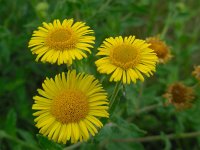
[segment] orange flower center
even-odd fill
[[[71,30],[63,28],[58,28],[60,29],[57,29],[50,31],[48,35],[45,43],[50,49],[59,50],[66,50],[75,48],[75,45],[77,40],[76,40],[77,38],[76,37]]]
[[[74,90],[65,90],[67,91],[63,91],[56,96],[53,100],[51,108],[51,112],[53,116],[54,115],[57,120],[63,123],[75,122],[79,122],[80,120],[85,118],[88,113],[89,109],[89,106],[86,95],[80,91]]]
[[[111,49],[111,54],[110,56],[111,62],[115,65],[124,69],[132,68],[134,66],[138,64],[140,60],[140,56],[138,52],[137,48],[133,47],[135,46],[123,44],[121,45],[120,45],[116,47],[112,50]]]

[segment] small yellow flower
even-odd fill
[[[83,58],[86,58],[87,56],[85,52],[87,52],[91,53],[90,48],[93,48],[92,44],[94,44],[95,37],[90,35],[90,34],[94,33],[92,29],[91,31],[89,26],[85,26],[85,23],[81,22],[76,22],[74,23],[73,19],[68,19],[70,20],[65,19],[62,23],[58,20],[54,20],[53,23],[47,23],[43,22],[43,27],[38,27],[38,30],[34,31],[28,47],[32,47],[31,48],[32,53],[37,55],[36,61],[40,60],[39,59],[43,62],[56,63],[56,61],[58,65],[62,64],[66,64],[70,65],[72,64],[72,60],[77,59],[79,60]]]
[[[194,67],[194,72],[193,70],[192,74],[196,79],[200,81],[200,65]]]
[[[179,83],[175,83],[169,86],[168,90],[167,91],[165,95],[164,93],[164,96],[168,101],[169,104],[172,104],[179,110],[187,108],[190,108],[192,105],[193,100],[194,102],[195,95],[194,97],[194,92],[192,87],[189,87],[183,84],[183,83],[177,82]]]
[[[110,80],[111,81],[115,80],[113,81],[117,82],[121,80],[122,80],[124,84],[126,83],[130,84],[131,81],[135,83],[136,83],[136,79],[138,79],[144,81],[143,73],[149,77],[155,70],[156,63],[158,58],[157,57],[153,50],[149,48],[150,43],[148,45],[144,40],[136,39],[135,40],[135,36],[133,36],[125,37],[124,40],[121,36],[113,38],[114,37],[106,38],[102,45],[98,48],[99,52],[98,51],[97,55],[105,57],[101,58],[95,62],[97,66],[97,70],[101,73],[112,74]]]
[[[158,37],[150,37],[146,39],[147,44],[148,42],[150,45],[151,43],[150,48],[154,50],[157,55],[159,59],[160,64],[161,63],[165,63],[170,60],[172,56],[170,52],[170,48],[164,43],[166,42],[160,41],[162,40]]]
[[[108,105],[107,94],[99,82],[91,75],[87,75],[83,73],[76,74],[75,70],[67,72],[67,80],[65,73],[59,74],[55,76],[55,80],[51,78],[47,78],[42,85],[43,89],[38,89],[39,96],[33,97],[34,103],[31,109],[38,110],[32,115],[37,116],[35,120],[36,124],[36,127],[40,129],[40,133],[56,142],[61,143],[66,143],[69,139],[73,143],[84,140],[85,141],[89,139],[90,135],[94,136],[98,132],[96,128],[100,128],[104,125],[99,121],[98,117],[109,117],[108,111]]]

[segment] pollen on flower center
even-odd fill
[[[132,46],[123,44],[123,45],[118,46],[114,48],[111,52],[110,59],[111,57],[111,62],[116,65],[123,68],[123,69],[132,68],[130,67],[134,66],[139,63],[139,54],[137,49]]]
[[[58,42],[62,42],[66,41],[71,38],[71,34],[68,30],[60,29],[62,30],[57,30],[51,33],[50,38],[51,41]]]
[[[50,32],[47,37],[45,45],[46,44],[50,49],[61,50],[65,50],[75,48],[76,41],[77,41],[75,36],[70,30],[64,29],[60,28],[62,29],[56,29]]]
[[[66,90],[68,91],[64,91],[57,95],[53,100],[52,106],[51,107],[51,111],[52,115],[54,115],[57,120],[63,123],[75,122],[79,122],[80,120],[85,118],[88,113],[89,107],[86,95],[80,91],[70,90]]]

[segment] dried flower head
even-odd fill
[[[170,85],[166,93],[165,95],[164,93],[164,97],[168,100],[168,104],[172,104],[179,110],[187,108],[190,108],[192,105],[193,100],[194,102],[194,96],[195,98],[193,88],[187,86],[182,83],[178,82],[179,83],[175,83],[171,85]]]
[[[196,79],[200,81],[200,65],[194,67],[194,72],[193,70],[192,74]]]
[[[172,56],[170,52],[170,48],[168,47],[164,41],[163,41],[158,37],[150,37],[146,39],[146,42],[152,45],[149,46],[149,47],[154,50],[157,55],[159,59],[160,64],[161,63],[165,63],[170,60]]]

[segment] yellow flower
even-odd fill
[[[176,108],[176,109],[181,110],[181,109],[190,108],[192,105],[193,100],[194,102],[194,92],[192,87],[189,87],[183,84],[184,83],[177,82],[179,83],[175,83],[169,86],[167,91],[165,95],[164,93],[164,96],[168,101],[169,104],[173,104]]]
[[[31,109],[38,110],[32,115],[37,116],[35,120],[36,124],[36,127],[40,129],[40,133],[56,142],[61,143],[66,143],[69,139],[73,143],[84,140],[85,141],[89,139],[90,135],[94,136],[98,132],[96,128],[100,128],[104,125],[99,121],[98,117],[109,117],[108,111],[108,105],[107,94],[99,82],[91,75],[87,75],[83,73],[76,74],[75,70],[67,72],[67,80],[65,73],[59,74],[55,76],[55,80],[47,78],[42,85],[43,89],[38,89],[39,96],[33,97],[34,103]]]
[[[115,80],[113,81],[117,82],[121,80],[122,80],[124,84],[126,83],[130,84],[131,81],[135,83],[136,83],[136,79],[144,80],[142,73],[148,76],[149,77],[155,69],[156,63],[158,58],[157,57],[153,50],[149,48],[149,44],[145,43],[145,40],[135,39],[135,36],[131,36],[123,38],[120,36],[115,38],[111,37],[106,39],[105,40],[102,45],[98,48],[99,52],[96,54],[105,57],[101,58],[95,62],[97,66],[97,70],[101,73],[112,74],[110,80],[111,81]]]
[[[200,65],[194,67],[194,72],[193,70],[192,74],[196,79],[200,81]]]
[[[149,47],[154,50],[157,55],[159,59],[160,64],[161,63],[165,63],[170,60],[172,56],[170,52],[170,48],[164,43],[166,42],[161,41],[159,37],[150,37],[146,39],[147,44],[148,43],[151,44]]]
[[[91,31],[89,26],[85,26],[85,23],[81,22],[76,22],[74,23],[73,19],[68,19],[70,20],[65,19],[62,23],[58,20],[54,20],[53,23],[47,23],[43,22],[43,27],[38,27],[38,30],[34,31],[28,47],[32,47],[31,48],[32,53],[37,55],[36,61],[40,60],[39,59],[43,62],[56,63],[59,65],[64,63],[70,65],[72,64],[72,60],[76,59],[81,60],[82,58],[86,58],[87,56],[85,52],[87,52],[91,53],[90,48],[93,48],[92,44],[94,44],[95,37],[90,35],[90,34],[94,33],[92,29]]]

